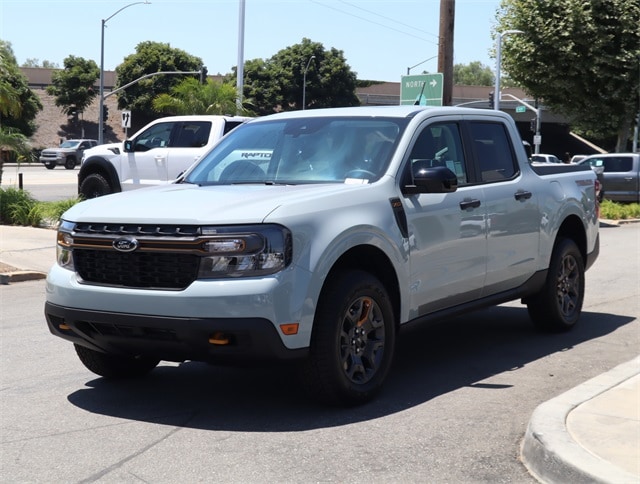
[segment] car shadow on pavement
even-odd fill
[[[162,364],[144,379],[112,381],[101,378],[88,380],[85,387],[70,394],[67,400],[77,407],[93,413],[131,420],[197,429],[253,432],[290,432],[345,425],[378,418],[414,407],[449,392],[468,386],[484,386],[483,381],[495,375],[517,369],[541,358],[605,335],[633,321],[633,317],[600,313],[584,312],[579,323],[573,331],[557,334],[538,333],[531,324],[526,308],[498,306],[433,325],[410,328],[400,334],[395,362],[383,390],[374,401],[355,409],[327,407],[307,399],[298,383],[296,371],[290,367],[231,368],[192,362],[177,364]]]

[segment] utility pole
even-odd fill
[[[453,63],[454,41],[455,7],[455,0],[440,0],[440,7],[439,41],[438,54],[438,72],[443,73],[443,106],[449,106],[452,104],[453,78]]]

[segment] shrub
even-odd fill
[[[640,218],[640,204],[636,203],[619,203],[604,199],[600,206],[601,218],[611,220],[623,220],[635,218]]]

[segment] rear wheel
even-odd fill
[[[74,169],[76,165],[76,158],[74,157],[67,157],[67,159],[65,161],[65,168],[69,170]]]
[[[80,186],[80,194],[83,198],[88,199],[95,198],[112,193],[113,191],[107,180],[99,173],[92,173],[84,178]]]
[[[545,285],[539,293],[531,297],[527,298],[526,302],[530,316],[536,326],[543,330],[560,332],[569,330],[576,324],[580,316],[583,303],[585,287],[584,265],[581,253],[575,243],[569,239],[561,238],[556,243],[552,255]]]
[[[80,345],[74,344],[77,355],[85,367],[96,374],[108,378],[132,378],[146,375],[156,367],[160,360],[144,357],[126,357],[108,354],[95,351]]]
[[[329,282],[319,301],[315,318],[309,357],[303,366],[303,382],[312,398],[331,404],[346,405],[355,405],[367,402],[380,390],[392,363],[395,344],[395,325],[391,303],[384,287],[375,277],[365,271],[350,271],[338,275]]]

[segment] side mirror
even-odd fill
[[[123,144],[123,148],[124,152],[133,152],[133,144],[132,140],[126,139]]]
[[[458,185],[458,180],[455,173],[445,166],[429,167],[420,166],[417,162],[413,167],[413,185],[406,185],[403,189],[403,193],[409,194],[424,193],[445,193],[456,192]]]

